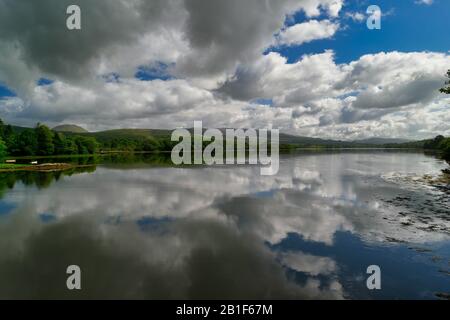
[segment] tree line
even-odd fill
[[[434,139],[434,146],[441,150],[443,152],[443,156],[449,163],[450,161],[450,138],[445,139],[443,136],[439,136]],[[439,90],[441,91],[439,92],[446,94],[450,94],[450,68],[447,72],[446,76],[448,80],[445,82],[445,86]]]
[[[6,156],[44,156],[67,155],[77,155],[96,154],[101,150],[105,151],[152,152],[160,152],[171,151],[178,142],[171,141],[170,136],[155,137],[137,136],[133,136],[126,132],[122,133],[98,133],[95,137],[81,134],[56,132],[44,125],[39,123],[33,128],[22,128],[18,129],[6,124],[0,118],[0,160]],[[410,142],[401,144],[388,144],[383,146],[387,148],[392,148],[404,147],[431,150],[439,150],[442,154],[444,159],[450,161],[450,139],[443,136],[439,136],[430,140]],[[295,148],[299,145],[280,145],[280,149],[283,150],[289,147]]]
[[[444,136],[440,135],[431,140],[425,142],[423,148],[427,150],[437,150],[441,151],[444,159],[450,161],[450,138],[445,138]]]
[[[15,131],[11,125],[6,125],[0,118],[0,157],[5,157],[6,155],[21,156],[42,156],[86,154],[95,154],[98,150],[100,146],[94,137],[90,137],[74,135],[67,135],[53,131],[45,125],[38,123],[35,128],[25,129]]]

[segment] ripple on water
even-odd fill
[[[438,232],[450,235],[450,195],[447,183],[443,175],[427,175],[419,176],[415,174],[411,174],[390,173],[381,176],[386,181],[398,185],[401,191],[399,194],[395,194],[389,197],[384,197],[382,200],[398,214],[398,218],[401,224],[405,227],[409,227],[428,232]]]

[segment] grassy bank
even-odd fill
[[[0,164],[0,172],[10,172],[25,171],[44,172],[61,171],[68,170],[76,168],[94,166],[92,165],[80,165],[64,163],[47,163],[45,164],[32,165],[18,164]]]
[[[18,164],[0,163],[0,164],[0,170],[13,170],[25,167],[29,166],[28,165]]]

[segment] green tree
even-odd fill
[[[424,147],[426,149],[432,150],[439,149],[440,143],[445,140],[445,137],[441,135],[439,135],[432,140],[425,142]]]
[[[450,138],[445,138],[447,139],[442,140],[439,145],[439,149],[442,150],[443,154],[443,158],[448,161],[450,161]]]
[[[450,94],[450,70],[448,70],[446,75],[449,80],[445,82],[445,85],[446,87],[440,89],[440,92],[447,94]]]
[[[61,155],[66,154],[66,141],[65,136],[61,133],[55,133],[53,137],[54,151],[55,154],[57,155]]]
[[[0,120],[0,138],[3,138],[4,137],[4,133],[6,125],[5,124],[1,118]]]
[[[14,144],[14,146],[12,152],[14,154],[28,156],[36,155],[38,152],[38,143],[35,131],[30,129],[31,130],[25,130],[20,133],[17,138]]]
[[[64,154],[66,154],[73,155],[78,154],[78,147],[73,138],[69,137],[65,139],[65,149]]]
[[[6,145],[2,139],[0,137],[0,161],[2,161],[2,163],[7,154],[7,149]]]
[[[16,137],[14,133],[13,129],[11,125],[7,125],[2,121],[4,120],[0,119],[0,140],[1,138],[7,147],[9,149],[14,142],[14,140]]]
[[[89,154],[93,154],[97,153],[99,146],[99,145],[95,138],[89,137],[85,137],[85,145],[89,153]]]
[[[35,129],[38,145],[38,154],[41,155],[45,156],[52,155],[55,153],[55,147],[53,141],[53,137],[54,135],[52,131],[46,126],[38,123]]]
[[[77,145],[78,149],[78,154],[94,154],[98,151],[99,145],[95,138],[90,137],[78,136],[75,139],[75,144]]]
[[[158,144],[155,140],[151,139],[146,139],[142,144],[141,148],[142,150],[140,151],[152,152],[157,150],[158,148]]]

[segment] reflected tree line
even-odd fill
[[[168,167],[173,166],[171,160],[170,153],[142,154],[122,153],[124,154],[113,154],[100,156],[74,157],[66,159],[70,163],[82,166],[60,171],[53,171],[49,172],[41,171],[22,171],[0,172],[0,198],[2,198],[7,191],[13,189],[17,183],[21,183],[26,186],[35,186],[40,189],[48,188],[53,183],[58,181],[62,178],[84,173],[94,173],[97,169],[97,165],[102,164],[103,166],[112,168],[119,167],[122,169],[139,167],[141,165],[147,167],[151,166],[158,167]],[[61,162],[61,158],[55,159],[50,158],[45,160],[52,162],[57,160]]]
[[[94,172],[97,168],[94,166],[90,167],[73,168],[68,170],[60,171],[43,172],[35,171],[24,171],[6,172],[0,173],[0,198],[2,198],[7,191],[13,189],[18,181],[26,186],[35,186],[40,189],[46,188],[50,186],[53,182],[60,180],[63,176],[71,176],[82,173],[90,172]]]

